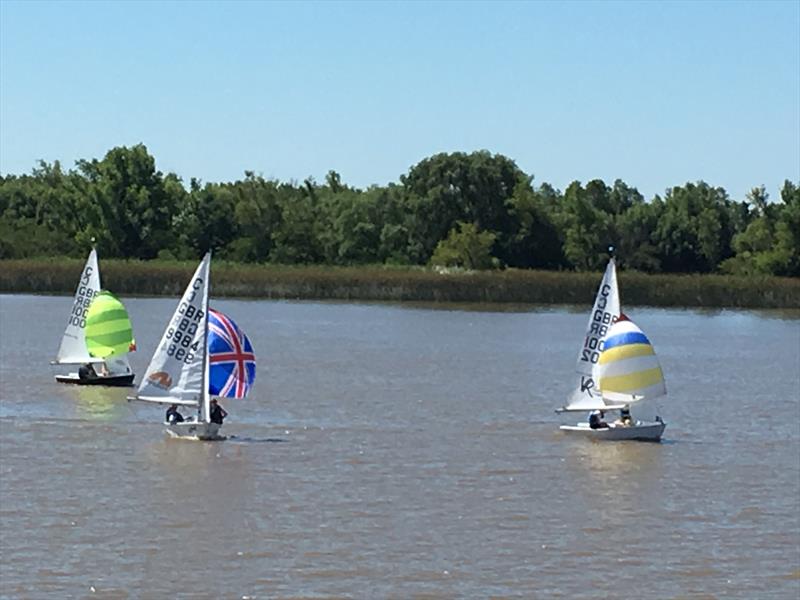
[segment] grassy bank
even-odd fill
[[[384,301],[567,304],[590,304],[601,279],[601,273],[583,273],[511,270],[488,272],[442,274],[420,269],[346,268],[271,266],[235,264],[216,261],[212,266],[212,295],[217,296],[286,299],[318,299]],[[800,279],[768,277],[738,277],[715,275],[650,275],[621,271],[618,275],[623,305],[761,308],[800,308]],[[101,260],[103,286],[119,295],[178,296],[182,293],[197,263],[149,262]],[[0,260],[0,293],[73,293],[84,261],[70,259]]]

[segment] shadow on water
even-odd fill
[[[165,436],[164,441],[168,443],[191,444],[196,444],[200,443],[205,445],[214,446],[223,442],[229,442],[246,444],[253,443],[276,443],[289,442],[289,439],[277,438],[265,438],[243,437],[233,435],[229,436],[222,436],[217,439],[209,439],[203,440],[174,438]]]
[[[228,437],[227,441],[231,442],[242,443],[276,443],[289,442],[289,439],[277,438],[265,438],[243,437],[232,435]]]

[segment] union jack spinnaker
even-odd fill
[[[209,308],[208,326],[209,395],[227,398],[244,398],[250,390],[256,378],[256,359],[251,342],[234,321],[222,313]]]

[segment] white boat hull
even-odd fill
[[[219,435],[220,424],[214,423],[199,422],[192,420],[188,420],[183,422],[169,424],[165,423],[166,430],[170,437],[178,439],[209,441],[218,441],[225,440],[226,436]]]
[[[588,423],[580,423],[576,425],[562,425],[559,429],[567,433],[580,435],[594,440],[613,441],[627,440],[648,441],[659,442],[667,424],[660,421],[654,422],[638,422],[634,425],[626,426],[612,424],[607,428],[592,429]]]

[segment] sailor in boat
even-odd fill
[[[86,363],[81,365],[78,370],[78,375],[80,380],[95,379],[101,377],[106,377],[109,375],[109,371],[105,362],[100,363],[100,369],[99,374],[92,363]]]
[[[97,374],[93,367],[91,363],[86,363],[81,365],[78,371],[79,379],[84,380],[97,378]]]
[[[591,429],[598,429],[609,428],[609,425],[603,420],[604,416],[604,412],[600,410],[596,410],[590,413],[589,420],[589,425]]]
[[[167,409],[165,419],[166,423],[171,424],[183,422],[185,420],[182,414],[178,410],[177,404],[173,404]]]
[[[99,377],[103,377],[108,376],[109,373],[105,363],[100,363],[100,370],[99,374],[92,363],[84,363],[78,370],[79,379],[83,380],[90,379],[95,379]]]
[[[625,407],[620,410],[620,415],[619,419],[615,422],[615,426],[628,427],[633,426],[633,420],[632,420],[629,407]]]
[[[218,403],[216,399],[212,399],[210,402],[210,411],[209,418],[211,423],[222,425],[224,419],[228,414]]]

